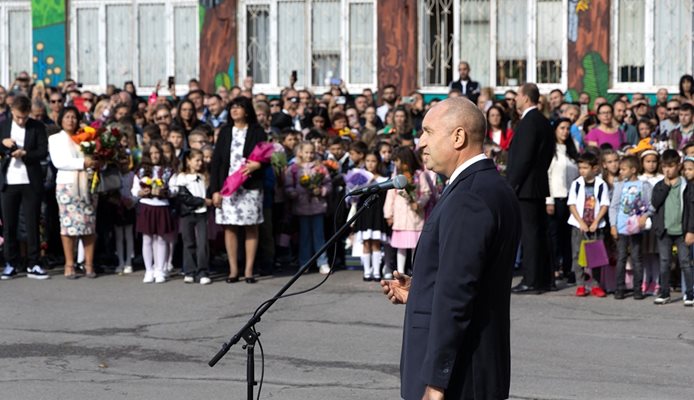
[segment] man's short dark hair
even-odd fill
[[[14,99],[13,103],[12,104],[12,109],[16,110],[22,113],[30,113],[31,111],[31,101],[28,96],[22,95],[17,95]]]
[[[598,157],[595,153],[587,151],[581,154],[580,154],[577,160],[577,164],[585,163],[586,164],[590,165],[591,168],[597,166],[599,161]]]
[[[540,94],[539,90],[536,84],[532,83],[526,83],[521,86],[520,91],[523,95],[527,96],[531,103],[536,104],[539,102]]]
[[[329,147],[335,145],[340,145],[344,147],[344,140],[339,136],[332,136],[334,137],[330,137],[328,141],[328,145]]]
[[[385,91],[387,89],[392,89],[396,91],[397,93],[397,89],[395,85],[393,84],[386,84],[385,86],[384,84],[383,90]]]
[[[687,149],[694,147],[694,142],[689,142],[682,148],[682,152],[686,154]]]
[[[220,101],[221,103],[222,101],[221,95],[220,97],[219,95],[215,93],[215,94],[210,95],[210,98],[214,98]]]
[[[694,113],[694,105],[693,105],[690,103],[686,102],[680,105],[680,111],[687,111],[692,113],[693,115]]]
[[[681,159],[680,155],[679,155],[678,151],[677,151],[673,149],[667,149],[669,150],[665,150],[662,154],[661,161],[663,165],[676,165],[680,163]]]
[[[556,92],[557,92],[561,95],[563,96],[563,93],[561,89],[555,89],[551,91],[550,94],[552,94]]]
[[[356,141],[351,144],[349,149],[351,150],[349,151],[354,151],[363,155],[365,155],[368,151],[368,146],[365,142],[361,141]]]

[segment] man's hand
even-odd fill
[[[546,207],[546,213],[551,216],[555,214],[555,205],[551,204],[547,204]]]
[[[688,246],[694,245],[694,233],[691,232],[687,232],[685,236],[685,244]]]
[[[435,387],[429,386],[427,386],[423,395],[422,400],[443,400],[444,398],[444,394],[443,390],[440,389]]]
[[[614,226],[612,226],[611,229],[611,233],[612,237],[616,240],[618,240],[618,235],[617,228]]]
[[[411,277],[408,276],[395,271],[393,280],[381,280],[380,282],[383,292],[393,304],[405,304],[407,301],[411,284]]]
[[[11,153],[11,156],[16,159],[20,159],[26,155],[26,151],[23,149],[17,149]]]
[[[10,138],[5,138],[7,139],[3,139],[2,142],[3,146],[9,149],[15,146],[16,144],[15,140]]]
[[[212,198],[212,202],[215,208],[221,208],[222,204],[222,197],[220,193],[218,192],[217,192],[213,194]]]

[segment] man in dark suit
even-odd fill
[[[12,119],[0,122],[0,152],[3,158],[0,164],[0,189],[3,218],[4,252],[6,264],[1,277],[4,280],[11,279],[17,272],[20,252],[17,239],[20,205],[23,209],[27,236],[27,257],[28,277],[36,279],[45,279],[49,277],[39,264],[39,222],[41,199],[43,188],[43,172],[40,164],[48,155],[48,143],[45,127],[42,123],[30,118],[31,102],[28,97],[22,95],[15,98],[11,109]]]
[[[449,89],[458,91],[474,103],[477,104],[477,100],[480,94],[480,86],[478,82],[471,80],[469,75],[470,71],[470,65],[465,61],[461,61],[459,65],[459,80],[453,81],[449,84]]]
[[[547,223],[545,200],[549,194],[548,169],[555,152],[555,142],[553,130],[549,122],[536,108],[540,97],[536,84],[528,83],[522,85],[516,98],[516,108],[522,116],[514,134],[513,140],[510,146],[507,167],[507,179],[519,199],[523,226],[522,237],[522,259],[524,275],[522,282],[512,289],[514,293],[528,293],[535,294],[551,289],[552,283],[550,260],[548,256]]]
[[[482,147],[486,130],[484,116],[474,104],[463,98],[452,98],[439,103],[427,113],[423,122],[423,133],[419,142],[427,168],[448,178],[448,184],[425,224],[415,252],[413,278],[395,273],[395,280],[381,281],[384,292],[393,303],[407,303],[401,360],[401,396],[407,400],[460,399],[506,399],[509,393],[510,377],[510,287],[514,260],[520,236],[519,207],[512,190],[498,173],[493,162],[485,157]]]

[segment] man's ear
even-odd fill
[[[456,127],[452,134],[453,145],[455,149],[460,149],[466,145],[468,141],[468,135],[466,131],[461,127]]]

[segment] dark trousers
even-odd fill
[[[685,292],[688,300],[694,298],[694,292],[692,292],[693,279],[692,267],[690,263],[690,248],[684,242],[684,235],[675,236],[666,234],[663,237],[658,239],[658,246],[660,265],[660,295],[663,297],[670,297],[670,285],[672,250],[673,244],[677,246],[677,249],[680,266],[684,278],[685,286],[682,291]]]
[[[186,276],[207,276],[209,272],[209,257],[207,227],[208,218],[207,213],[195,213],[183,217],[180,219],[183,244],[183,271]]]
[[[631,256],[633,271],[633,282],[634,292],[641,292],[641,287],[643,280],[643,270],[641,250],[642,233],[631,235],[618,235],[617,247],[618,255],[616,270],[616,289],[622,291],[626,289],[625,279],[627,258]]]
[[[567,198],[554,198],[555,213],[548,218],[550,245],[551,245],[552,265],[554,271],[562,271],[568,277],[572,270],[572,257],[571,234],[571,228],[567,221],[568,221],[570,213],[567,204]]]
[[[540,289],[548,289],[552,278],[551,268],[548,256],[546,205],[544,199],[519,199],[521,219],[522,223],[522,233],[521,240],[523,251],[523,284]]]
[[[3,219],[4,253],[5,261],[16,268],[19,260],[20,253],[18,240],[17,240],[19,220],[20,206],[23,208],[27,239],[27,265],[31,267],[39,264],[40,255],[39,242],[40,244],[39,233],[40,210],[41,204],[41,194],[36,192],[29,184],[24,185],[7,185],[2,193],[1,199],[4,221]]]

